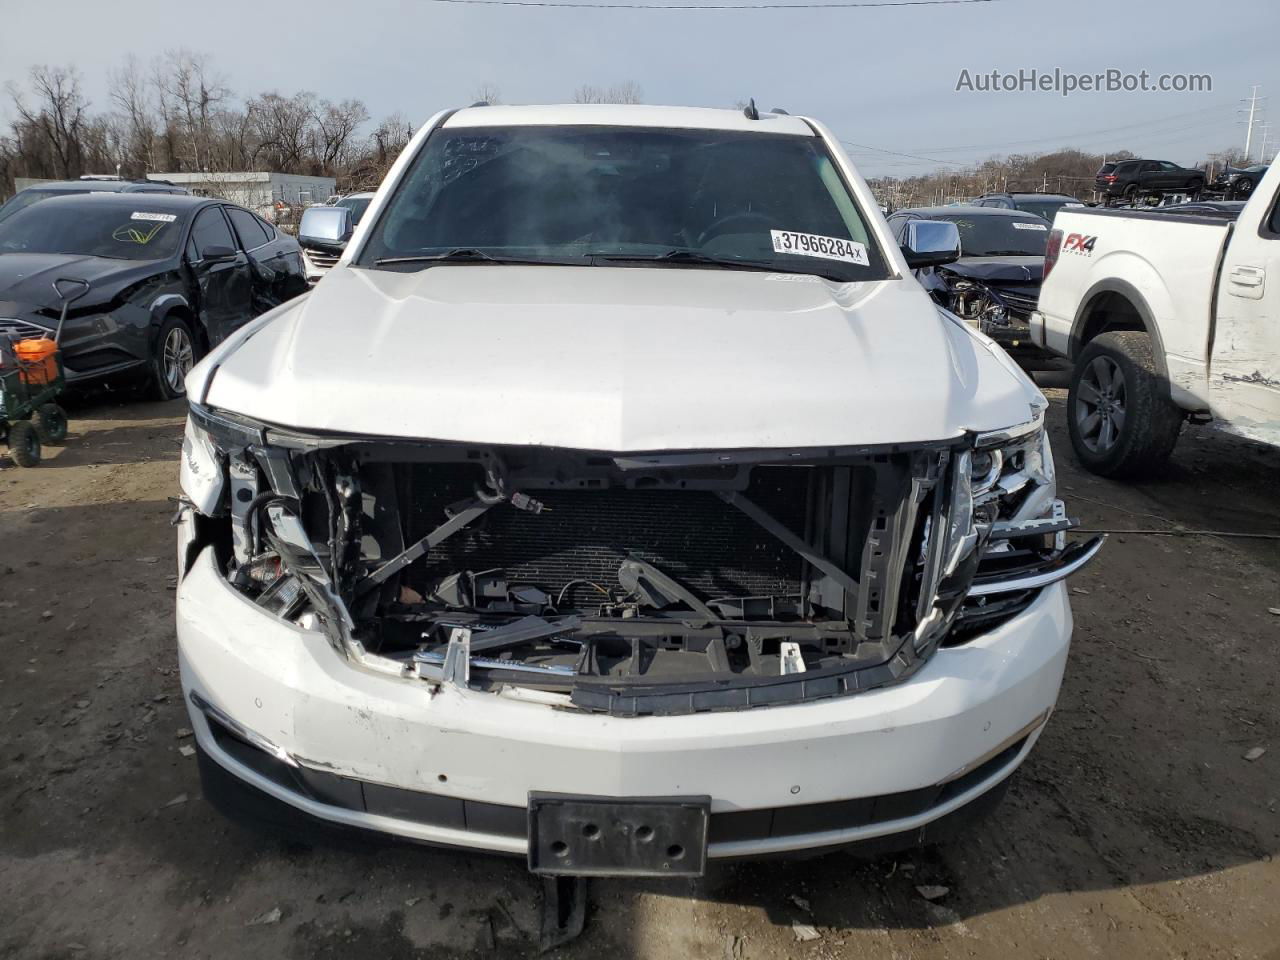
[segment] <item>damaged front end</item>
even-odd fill
[[[781,704],[845,695],[903,681],[941,646],[962,643],[1022,612],[1043,589],[1089,562],[1102,540],[1067,545],[1069,521],[1055,495],[1053,463],[1039,417],[1012,430],[919,446],[625,454],[299,433],[193,405],[182,458],[184,509],[194,513],[189,555],[212,547],[229,583],[270,616],[326,633],[337,652],[367,668],[429,684],[511,691],[549,704],[621,716],[683,714]]]
[[[1035,270],[1013,265],[1000,270],[972,271],[940,267],[922,278],[922,282],[935,302],[983,333],[1008,348],[1029,344],[1030,316],[1037,309],[1040,280]]]

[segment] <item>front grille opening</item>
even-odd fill
[[[373,442],[292,455],[303,492],[297,509],[315,552],[291,562],[317,565],[352,614],[355,638],[369,651],[399,659],[424,678],[442,678],[451,642],[467,644],[470,682],[485,689],[510,684],[571,693],[579,706],[626,714],[727,709],[845,694],[905,679],[933,647],[916,636],[918,628],[939,629],[934,610],[949,493],[949,447],[863,455],[826,451],[811,456],[675,454],[628,458],[535,448],[482,448],[443,444],[408,446]]]

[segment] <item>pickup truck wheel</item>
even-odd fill
[[[1167,388],[1157,370],[1150,337],[1146,332],[1120,331],[1099,335],[1082,350],[1074,367],[1068,398],[1068,426],[1073,447],[1082,465],[1096,474],[1113,477],[1134,477],[1147,474],[1165,463],[1172,451],[1183,421],[1182,412],[1169,400]]]
[[[1252,181],[1246,178],[1241,178],[1236,184],[1234,190],[1234,199],[1246,199],[1249,195],[1253,186]]]

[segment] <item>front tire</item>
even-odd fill
[[[1252,181],[1246,178],[1241,178],[1234,187],[1233,194],[1233,198],[1239,200],[1247,199],[1251,194],[1253,187]]]
[[[1157,371],[1151,337],[1142,331],[1116,331],[1103,334],[1091,341],[1081,352],[1074,367],[1068,398],[1068,423],[1070,438],[1077,457],[1085,468],[1098,475],[1125,479],[1150,474],[1166,463],[1176,443],[1184,415],[1169,398],[1167,384]]]
[[[152,375],[153,393],[161,400],[179,399],[185,397],[185,377],[197,360],[197,342],[190,327],[184,319],[169,316],[162,324],[156,338],[152,361]]]
[[[29,421],[16,421],[10,425],[8,436],[8,446],[10,455],[15,464],[24,468],[37,466],[41,461],[42,450],[40,440],[34,425]]]

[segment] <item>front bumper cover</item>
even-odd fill
[[[526,694],[484,693],[445,685],[434,693],[420,681],[375,673],[340,657],[323,635],[268,618],[224,581],[207,550],[194,563],[178,589],[178,629],[183,682],[200,748],[224,770],[274,798],[329,822],[435,843],[512,854],[527,853],[525,814],[530,791],[553,791],[601,797],[710,796],[712,821],[709,857],[741,857],[838,846],[918,829],[963,807],[1003,781],[1027,755],[1056,699],[1068,648],[1071,620],[1063,584],[1047,586],[1023,612],[961,647],[942,649],[908,682],[852,697],[744,711],[671,717],[611,718],[559,709]]]

